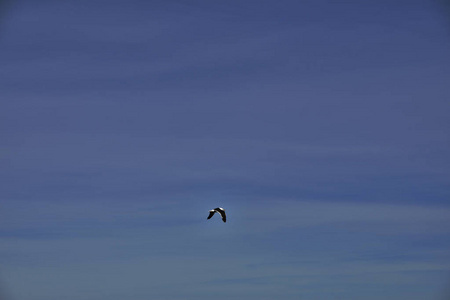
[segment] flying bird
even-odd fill
[[[220,214],[222,218],[222,221],[225,222],[226,222],[226,217],[225,210],[222,208],[219,207],[212,210],[209,210],[209,217],[208,215],[207,219],[213,218],[212,217],[216,212]]]

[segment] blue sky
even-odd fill
[[[404,1],[259,1],[19,1],[4,2],[0,23],[0,183],[0,294],[8,300],[95,300],[144,299],[167,300],[190,299],[343,299],[350,300],[445,299],[449,296],[450,268],[449,141],[450,17],[444,5],[437,1],[418,0]],[[225,225],[216,217],[206,221],[209,209],[219,206],[226,208],[229,220]]]

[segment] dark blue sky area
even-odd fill
[[[450,277],[449,135],[450,63],[450,10],[440,1],[213,1],[16,1],[2,1],[0,19],[0,285],[7,300],[209,299],[213,293],[216,299],[344,299],[349,300],[446,299]],[[226,208],[229,221],[224,225],[217,216],[207,221],[208,210],[218,206]]]

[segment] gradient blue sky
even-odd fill
[[[191,1],[97,1],[93,0],[35,1],[7,1],[0,16],[0,296],[9,300],[169,300],[202,299],[426,300],[446,300],[450,293],[450,158],[448,153],[450,134],[450,17],[441,2],[424,0],[302,1],[243,0]],[[217,217],[207,221],[208,210],[218,206],[226,208],[229,221],[224,225]]]

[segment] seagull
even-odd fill
[[[217,212],[221,215],[223,223],[224,222],[226,222],[226,217],[225,210],[222,208],[219,207],[212,210],[209,210],[209,216],[206,218],[209,219]]]

